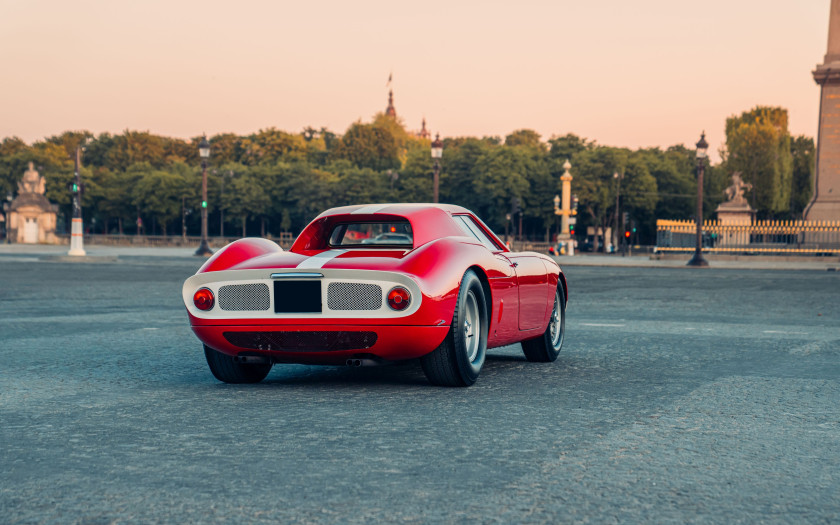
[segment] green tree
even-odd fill
[[[109,229],[109,224],[112,219],[116,221],[117,233],[124,234],[124,223],[131,220],[134,216],[135,208],[131,205],[130,189],[127,183],[125,172],[114,172],[103,166],[92,170],[92,177],[95,182],[95,186],[90,193],[95,203],[95,209],[103,223],[107,233]]]
[[[490,227],[500,231],[504,229],[507,221],[506,216],[510,211],[512,199],[517,199],[523,210],[527,210],[530,203],[526,201],[530,191],[529,170],[533,169],[533,162],[529,151],[522,147],[491,148],[486,154],[478,158],[473,169],[473,191],[480,196],[480,204],[475,211],[487,222]]]
[[[252,166],[260,164],[271,164],[282,160],[287,161],[305,159],[307,150],[306,142],[301,135],[284,132],[272,127],[260,131],[241,140],[241,152],[240,161],[244,164]]]
[[[394,182],[395,190],[392,194],[398,202],[433,202],[433,163],[428,150],[413,149],[407,155],[404,168],[399,171],[399,178]],[[448,187],[446,175],[446,170],[442,168],[439,184],[441,192],[441,202],[452,202],[445,199],[443,189]],[[444,149],[444,158],[447,154]]]
[[[815,146],[813,138],[800,135],[792,139],[791,144],[792,166],[793,164],[791,199],[790,214],[792,219],[799,219],[812,196],[816,157]]]
[[[229,212],[231,217],[239,217],[242,238],[247,236],[247,223],[249,219],[260,219],[261,227],[261,234],[264,235],[264,220],[269,211],[271,200],[269,194],[265,190],[265,172],[250,170],[235,178],[231,183]]]
[[[352,167],[348,169],[337,171],[338,179],[336,187],[334,206],[385,202],[389,201],[389,185],[390,179],[387,172],[376,172],[368,168],[359,168]]]
[[[88,141],[93,138],[93,134],[87,131],[66,131],[59,135],[46,138],[44,142],[54,144],[62,147],[66,153],[68,158],[74,158],[76,147],[84,147]]]
[[[472,137],[462,137],[444,140],[440,188],[441,201],[460,205],[472,210],[478,210],[483,198],[473,190],[474,168],[479,158],[485,155],[495,148],[501,146],[492,144],[487,141]],[[418,154],[418,160],[423,166],[424,177],[429,180],[429,188],[431,188],[431,180],[432,161],[427,151],[425,154]],[[431,196],[431,189],[427,195]]]
[[[114,136],[112,144],[107,153],[105,163],[110,169],[118,171],[126,171],[132,164],[147,163],[154,168],[162,168],[166,162],[166,139],[148,132],[125,130],[123,134]]]
[[[240,162],[242,143],[242,139],[238,135],[231,133],[224,133],[211,136],[208,140],[211,146],[211,155],[210,159],[213,164],[219,166]],[[195,149],[197,152],[197,146],[198,142],[195,142]]]
[[[273,167],[275,171],[277,184],[271,189],[272,213],[283,216],[284,212],[288,214],[290,225],[287,229],[294,231],[299,231],[320,213],[332,206],[335,201],[335,188],[338,178],[336,174],[314,167],[302,162],[294,163],[280,163]]]
[[[619,148],[605,147],[594,147],[579,152],[575,157],[572,173],[574,177],[573,186],[579,198],[579,230],[589,225],[607,229],[614,220],[615,200],[618,184],[613,174],[624,174],[628,161],[628,151]],[[608,239],[601,239],[600,242],[605,243]]]
[[[554,137],[549,140],[550,150],[549,152],[550,158],[561,165],[568,159],[574,165],[576,155],[581,152],[596,147],[594,143],[570,133],[561,137]]]
[[[84,163],[89,166],[100,167],[104,167],[113,170],[114,168],[110,164],[108,154],[110,150],[114,147],[115,141],[114,137],[108,133],[102,133],[94,138],[90,138],[85,142]]]
[[[524,146],[544,151],[546,146],[541,141],[541,136],[536,131],[528,129],[519,129],[506,136],[505,141],[505,146]]]
[[[759,217],[769,218],[787,212],[790,208],[793,170],[791,150],[791,140],[788,130],[788,113],[784,108],[759,106],[751,110],[726,119],[726,169],[729,173],[740,172],[744,181],[753,184],[753,190],[749,198]]]
[[[155,169],[148,161],[131,165],[125,174],[134,182],[131,186],[131,194],[132,204],[138,208],[144,214],[152,216],[160,226],[163,234],[167,235],[167,226],[180,216],[182,207],[182,197],[190,193],[189,186],[191,168],[183,163],[175,163],[167,170]]]
[[[390,169],[400,169],[401,165],[400,156],[400,150],[397,140],[388,128],[371,124],[364,124],[359,121],[351,125],[333,151],[334,158],[349,160],[359,167],[382,171]]]
[[[30,148],[24,141],[17,137],[6,137],[0,144],[0,200],[4,200],[7,195],[12,195],[16,189],[17,182],[24,173],[26,164],[30,158]]]
[[[686,220],[692,217],[696,207],[696,199],[695,152],[682,146],[673,146],[664,151],[657,148],[650,148],[636,151],[636,155],[646,166],[648,171],[655,181],[657,194],[657,199],[654,213],[655,217],[669,219],[681,219]],[[634,217],[638,222],[642,217]]]

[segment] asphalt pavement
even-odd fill
[[[202,264],[188,249],[88,248],[90,259],[65,262],[59,247],[0,246],[0,523],[370,523],[618,523],[833,523],[840,518],[840,272],[808,267],[686,269],[661,262],[588,266],[562,260],[570,288],[566,343],[557,363],[527,363],[518,345],[492,350],[477,384],[465,390],[431,387],[416,363],[380,368],[313,367],[277,364],[263,384],[244,386],[220,384],[211,376],[180,301],[180,284]]]

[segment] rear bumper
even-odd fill
[[[226,325],[195,325],[191,326],[197,337],[206,345],[227,355],[259,355],[268,357],[276,362],[323,364],[344,364],[347,359],[372,356],[393,361],[417,358],[431,352],[441,344],[449,330],[449,326],[381,325],[300,324]]]

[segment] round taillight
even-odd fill
[[[197,308],[204,311],[209,310],[214,306],[214,296],[211,290],[207,288],[202,288],[195,292],[194,297],[194,303]]]
[[[406,288],[398,286],[393,288],[388,292],[387,301],[390,308],[399,311],[406,309],[410,303],[411,296],[409,292]]]

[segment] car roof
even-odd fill
[[[403,216],[410,218],[415,215],[420,214],[424,211],[434,208],[447,212],[448,214],[471,213],[466,209],[460,206],[448,204],[418,203],[383,203],[381,204],[372,204],[338,207],[327,210],[320,214],[318,218],[333,215],[355,214],[353,215],[386,214]]]
[[[406,203],[384,203],[338,207],[327,210],[314,219],[304,230],[290,249],[296,251],[311,249],[324,249],[329,233],[323,230],[339,222],[353,221],[364,222],[387,221],[400,217],[408,220],[412,228],[415,247],[439,238],[451,236],[464,236],[463,232],[450,217],[454,214],[472,213],[464,207],[447,204]]]

